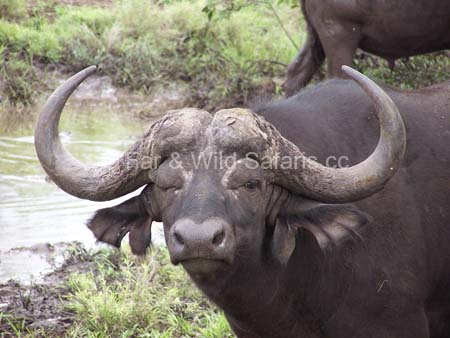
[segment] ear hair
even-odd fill
[[[277,218],[273,235],[272,248],[272,253],[279,261],[282,265],[286,265],[293,252],[295,248],[295,237],[297,230],[289,225],[284,217]]]
[[[267,212],[266,219],[266,224],[270,226],[270,227],[274,227],[276,223],[278,215],[283,207],[286,203],[289,197],[289,192],[285,189],[277,185],[271,184],[267,187],[272,190],[267,192],[269,197],[266,203],[266,208]]]
[[[273,255],[284,265],[288,262],[295,248],[295,240],[297,232],[302,229],[308,230],[315,238],[318,244],[323,251],[328,250],[333,247],[339,247],[349,240],[363,240],[362,233],[364,229],[371,221],[371,217],[350,205],[325,205],[317,204],[314,208],[310,203],[307,208],[292,215],[280,215],[277,219],[273,235],[272,248]]]
[[[131,249],[134,254],[141,255],[145,254],[147,249],[151,242],[151,224],[154,218],[149,212],[150,208],[143,204],[142,193],[141,195],[132,198],[116,206],[99,210],[94,215],[87,223],[88,228],[93,232],[97,240],[104,242],[117,247],[121,247],[121,242],[125,235],[129,232],[129,240]]]
[[[372,220],[370,216],[351,205],[319,205],[318,207],[310,209],[302,214],[289,216],[287,222],[292,226],[296,228],[305,228],[313,234],[322,250],[329,249],[332,247],[337,247],[342,245],[349,240],[354,240],[359,241],[363,239],[362,233]]]

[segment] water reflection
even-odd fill
[[[29,247],[41,243],[54,243],[77,240],[91,246],[95,243],[93,236],[85,226],[87,220],[95,210],[116,204],[130,196],[110,202],[95,202],[80,200],[65,193],[48,181],[35,155],[33,131],[31,127],[14,134],[0,135],[0,281],[18,276],[29,268],[29,258],[21,259],[10,250],[19,247]],[[89,104],[79,102],[67,105],[63,114],[60,127],[62,142],[72,154],[83,162],[102,165],[112,163],[146,130],[150,122],[144,122],[122,111],[119,107],[97,102]],[[161,240],[161,235],[157,233],[154,238]]]

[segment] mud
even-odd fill
[[[67,277],[74,272],[86,272],[96,269],[92,258],[78,243],[69,249],[66,244],[54,242],[78,239],[88,246],[93,235],[83,236],[85,219],[97,209],[105,206],[72,199],[45,181],[45,175],[37,163],[32,142],[32,126],[21,126],[20,131],[11,136],[4,136],[0,145],[0,157],[6,161],[0,162],[0,194],[2,198],[0,202],[0,216],[4,233],[3,242],[0,237],[0,337],[17,337],[20,331],[24,337],[28,331],[34,337],[62,337],[74,320],[74,315],[64,307],[70,291],[67,286]],[[187,84],[179,82],[157,88],[149,95],[136,94],[114,86],[107,76],[94,76],[81,85],[68,104],[69,112],[65,112],[65,142],[77,156],[87,161],[94,161],[105,164],[118,157],[125,147],[135,141],[133,135],[142,134],[146,128],[142,125],[148,125],[167,110],[197,105]],[[240,106],[245,102],[266,101],[274,90],[275,83],[267,80],[248,97],[231,98],[223,102],[223,107]],[[49,92],[69,77],[59,69],[45,71],[45,90]],[[163,233],[161,227],[155,224],[154,244],[163,243]],[[37,108],[43,103],[38,99]],[[44,240],[53,244],[41,244]],[[34,124],[32,116],[29,124]],[[222,107],[215,107],[214,111]]]
[[[58,243],[54,244],[47,243],[43,244],[37,244],[30,247],[18,247],[5,251],[0,251],[0,284],[12,279],[23,284],[29,284],[32,282],[40,282],[42,277],[46,274],[51,272],[60,267],[64,262],[64,253],[66,252],[68,245],[67,243]]]
[[[66,258],[63,264],[54,271],[47,274],[37,283],[26,285],[13,280],[0,284],[0,337],[17,337],[16,332],[18,328],[21,332],[32,333],[34,337],[62,337],[74,319],[74,315],[64,307],[69,290],[66,284],[68,276],[73,272],[84,273],[94,270],[93,256],[87,252],[80,243],[72,243],[70,249],[66,251]]]

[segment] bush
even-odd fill
[[[0,66],[0,76],[3,80],[2,87],[3,85],[3,91],[10,105],[15,106],[25,106],[33,104],[33,84],[37,82],[37,77],[31,62],[30,60],[25,61],[21,60],[16,54],[12,54],[7,57],[8,60],[4,60]]]
[[[91,32],[93,32],[100,37],[108,27],[109,28],[114,22],[115,18],[112,12],[111,14],[111,9],[96,8],[88,7],[56,7],[56,17],[51,27],[58,29],[58,33],[63,34],[63,36],[65,31],[72,32],[75,27],[80,27],[87,26]]]
[[[200,0],[166,1],[135,0],[129,1],[116,1],[114,8],[69,7],[65,6],[55,7],[53,18],[47,18],[44,10],[36,10],[30,19],[22,24],[0,20],[0,43],[11,52],[22,54],[42,63],[65,63],[70,71],[77,71],[89,65],[97,64],[104,73],[110,75],[115,83],[148,93],[157,85],[179,80],[191,82],[192,104],[211,107],[227,96],[244,97],[264,76],[278,76],[283,74],[284,67],[297,52],[288,39],[270,9],[263,4],[243,8],[224,17],[219,15],[210,21],[203,11],[206,3]],[[285,5],[276,5],[277,12],[292,35],[300,36],[298,12]]]
[[[58,61],[61,53],[61,46],[55,33],[50,29],[37,31],[37,30],[14,23],[11,23],[0,19],[0,44],[9,50],[10,52],[23,54],[27,57],[33,58],[38,61],[49,63]]]
[[[17,20],[25,18],[27,14],[27,2],[24,0],[0,0],[0,18],[6,18],[12,20]]]
[[[208,109],[232,105],[246,104],[248,96],[257,88],[271,79],[284,76],[287,64],[294,59],[305,38],[303,21],[296,0],[282,0],[275,2],[267,0],[117,0],[111,8],[56,6],[51,8],[39,1],[37,6],[32,7],[30,16],[18,22],[0,18],[0,45],[10,53],[15,53],[31,60],[36,64],[64,64],[67,71],[74,72],[93,64],[99,65],[101,72],[110,76],[115,84],[148,93],[157,85],[163,85],[175,81],[186,81],[191,89],[189,104]],[[377,58],[371,57],[356,61],[358,68],[375,78],[397,87],[416,88],[445,79],[449,66],[448,58],[436,56],[421,56],[413,59],[410,63],[399,61],[397,69],[393,73]],[[279,90],[273,82],[267,88],[274,91]],[[417,72],[421,74],[420,83],[417,79]]]
[[[356,60],[356,67],[370,77],[397,88],[407,89],[414,89],[427,86],[449,80],[450,58],[442,52],[435,53],[396,60],[395,70],[391,71],[387,66],[386,61],[370,55],[365,55],[362,59]]]

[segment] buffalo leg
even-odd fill
[[[337,77],[344,78],[346,77],[345,73],[341,70],[342,65],[346,65],[351,66],[353,63],[353,59],[361,38],[360,33],[356,27],[345,28],[347,27],[334,26],[332,30],[319,24],[318,31],[327,59],[329,77]]]
[[[308,34],[306,43],[294,61],[288,66],[287,75],[287,79],[283,85],[283,88],[287,96],[292,96],[302,88],[307,85],[323,63],[325,56],[323,49],[315,32],[311,31]]]

